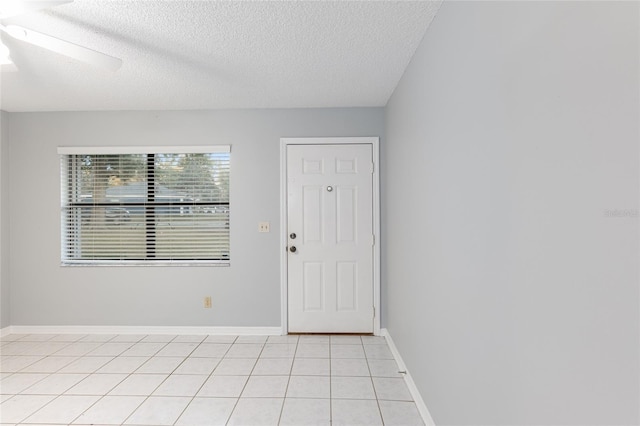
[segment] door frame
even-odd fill
[[[288,335],[288,256],[287,247],[288,243],[287,228],[288,219],[287,196],[287,146],[292,145],[330,145],[353,144],[368,144],[372,146],[373,164],[373,179],[372,186],[373,204],[372,208],[374,241],[373,250],[373,290],[374,312],[373,325],[374,335],[380,335],[381,330],[380,269],[380,195],[379,172],[379,137],[309,137],[307,138],[280,138],[280,215],[281,287],[281,334]]]

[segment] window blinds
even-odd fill
[[[229,190],[230,150],[228,146],[216,147],[183,147],[171,149],[128,148],[124,153],[113,148],[60,148],[61,160],[61,186],[62,262],[68,264],[228,264],[230,260],[229,225]]]

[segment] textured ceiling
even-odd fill
[[[132,110],[384,106],[388,100],[440,5],[440,1],[238,1],[76,0],[72,3],[3,19],[3,25],[14,24],[38,31],[121,58],[124,65],[116,72],[89,65],[2,35],[4,40],[19,71],[2,71],[0,85],[0,109],[10,111]]]

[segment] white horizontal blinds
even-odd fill
[[[229,258],[229,153],[209,153],[207,154],[156,154],[154,159],[155,163],[155,204],[159,207],[155,208],[156,244],[156,257],[162,259],[212,259],[225,260]]]
[[[138,154],[130,155],[77,155],[63,156],[62,161],[67,170],[66,183],[64,174],[62,185],[63,191],[62,210],[64,251],[62,260],[112,260],[143,259],[145,252],[145,240],[144,227],[141,218],[145,209],[147,180],[146,175],[146,156]]]
[[[212,152],[182,152],[69,154],[62,154],[62,179],[63,261],[68,263],[137,262],[229,262],[229,151]]]

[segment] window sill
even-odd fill
[[[62,267],[230,267],[230,260],[210,261],[169,261],[165,260],[151,261],[121,261],[78,260],[76,261],[64,261],[59,265]]]

